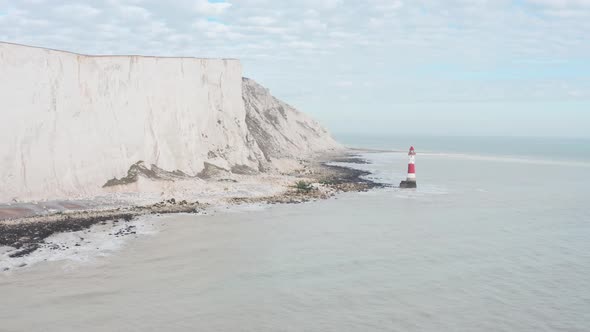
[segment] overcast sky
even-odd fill
[[[590,136],[590,0],[305,0],[297,1],[275,0],[180,0],[174,1],[144,0],[67,1],[57,0],[0,0],[0,40],[5,41],[61,49],[88,54],[133,54],[239,58],[243,61],[244,75],[259,81],[280,98],[317,118],[333,132],[411,134],[571,136]]]

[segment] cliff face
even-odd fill
[[[126,177],[131,166],[142,160],[144,165],[154,165],[160,170],[195,176],[208,165],[230,170],[250,172],[272,168],[273,158],[295,156],[297,150],[312,152],[339,147],[328,135],[304,116],[274,99],[252,81],[242,81],[241,65],[238,60],[128,56],[87,56],[52,50],[0,43],[0,201],[61,198],[101,194],[103,185],[110,179]],[[272,113],[277,105],[284,108],[276,108],[280,115]],[[283,144],[287,153],[279,153]],[[282,110],[286,110],[287,118],[283,117]]]
[[[268,161],[284,158],[296,158],[319,151],[329,150],[338,147],[338,143],[334,141],[328,132],[310,117],[272,96],[268,90],[251,79],[243,78],[243,97],[246,110],[246,123],[250,133],[257,143],[263,154],[264,159]]]

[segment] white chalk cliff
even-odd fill
[[[280,171],[284,161],[341,148],[325,130],[309,117],[271,96],[270,92],[250,79],[243,79],[240,61],[232,59],[169,58],[138,56],[89,56],[53,50],[4,43],[0,44],[0,201],[49,199],[101,195],[104,186],[110,179],[126,177],[131,166],[141,161],[141,165],[156,171],[165,170],[179,175],[196,176],[209,165],[237,172],[251,173]]]

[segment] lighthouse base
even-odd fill
[[[417,186],[416,181],[405,181],[405,180],[400,182],[399,188],[417,188]]]

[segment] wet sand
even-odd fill
[[[14,208],[6,207],[4,208],[0,208],[0,220],[8,219],[17,218],[23,217],[28,215],[32,215],[31,210],[23,208],[18,208],[20,207]]]

